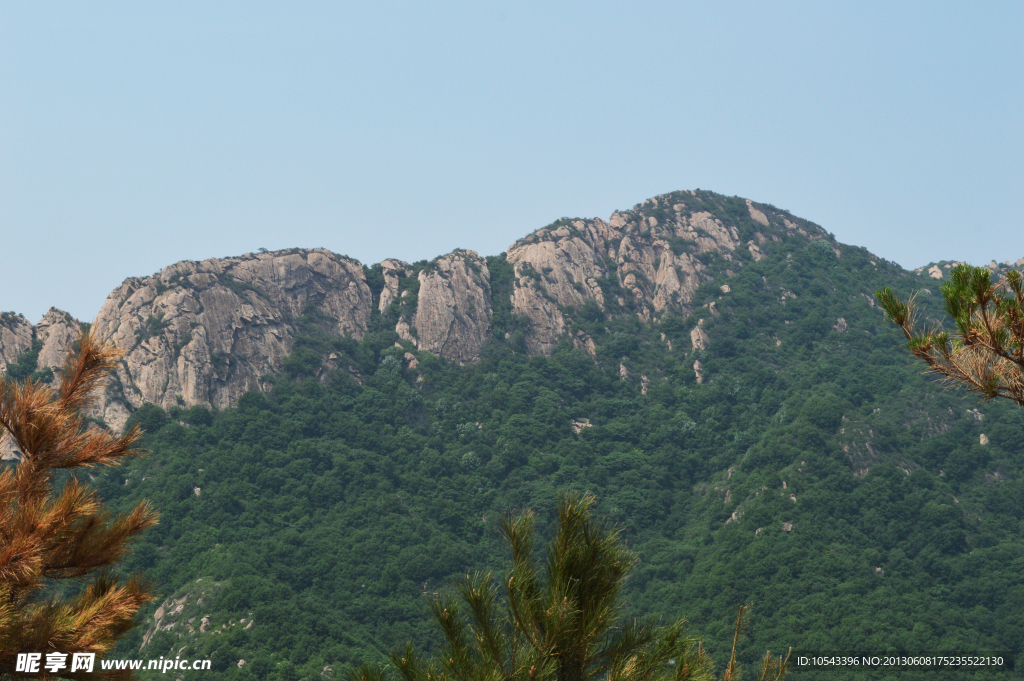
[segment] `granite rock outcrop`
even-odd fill
[[[400,319],[396,329],[402,337],[413,342],[416,347],[461,363],[467,363],[479,359],[481,349],[489,336],[492,311],[490,277],[486,261],[473,251],[457,250],[436,260],[419,272],[416,310],[410,324],[407,318]]]
[[[120,428],[131,411],[148,402],[164,407],[201,405],[222,408],[234,405],[243,393],[264,389],[259,377],[280,370],[283,359],[291,352],[298,317],[313,312],[337,334],[362,338],[370,315],[372,297],[361,264],[325,250],[294,250],[196,262],[186,261],[170,265],[152,277],[128,279],[108,296],[93,325],[100,338],[112,341],[124,355],[107,392],[102,417],[111,427]]]
[[[549,354],[570,329],[566,311],[593,302],[608,316],[628,310],[644,321],[658,320],[668,310],[684,316],[692,312],[692,303],[697,287],[723,271],[727,275],[764,257],[770,245],[794,234],[813,239],[828,236],[821,228],[767,207],[736,199],[727,200],[732,220],[722,220],[720,206],[709,205],[707,193],[679,192],[650,199],[632,210],[613,213],[607,223],[600,219],[582,220],[563,219],[518,241],[509,248],[506,256],[515,269],[514,309],[531,320],[526,342],[530,353]],[[577,334],[572,340],[578,347],[594,347]]]
[[[529,354],[550,354],[563,339],[596,356],[597,343],[574,324],[574,314],[633,315],[642,322],[655,322],[667,314],[692,314],[697,287],[715,277],[728,276],[769,255],[780,243],[829,237],[821,228],[767,205],[710,193],[684,191],[652,198],[628,211],[614,212],[609,219],[562,219],[513,243],[502,257],[511,265],[512,282],[501,284],[505,301],[497,300],[487,259],[464,249],[415,265],[389,258],[373,268],[323,249],[295,249],[172,264],[150,277],[129,277],[108,296],[92,326],[100,338],[113,342],[124,354],[97,413],[110,427],[122,428],[130,413],[142,405],[230,407],[246,392],[266,389],[261,377],[280,371],[305,317],[333,335],[362,339],[375,315],[382,315],[403,342],[410,371],[419,364],[409,350],[428,352],[462,364],[477,361],[491,336],[496,303],[526,322],[524,341]],[[59,369],[65,352],[78,330],[78,322],[65,313],[52,308],[35,328],[19,314],[0,316],[0,373],[37,343],[39,368]],[[712,341],[701,328],[691,340],[695,350],[705,349]],[[337,356],[324,357],[325,367],[337,367]]]
[[[37,360],[37,368],[49,367],[56,371],[63,366],[68,349],[79,336],[81,326],[80,322],[67,312],[52,307],[35,327],[35,336],[42,344]]]
[[[0,317],[0,374],[6,373],[8,364],[17,363],[22,354],[30,350],[34,336],[32,324],[22,315],[11,313],[2,313]]]

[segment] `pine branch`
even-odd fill
[[[947,332],[917,326],[916,294],[906,302],[901,301],[889,288],[880,289],[876,296],[887,318],[900,327],[908,341],[907,346],[913,355],[927,364],[930,371],[943,376],[947,385],[962,385],[970,391],[979,393],[985,400],[1002,397],[1024,406],[1024,303],[1021,274],[1016,271],[1009,272],[1003,280],[993,284],[988,269],[960,265],[952,269],[950,281],[942,287],[945,309],[956,325],[956,336],[952,338]]]
[[[0,676],[22,677],[13,670],[17,653],[51,651],[66,653],[85,652],[106,654],[133,625],[139,608],[152,599],[149,585],[136,576],[123,582],[105,570],[119,563],[139,534],[157,522],[156,512],[144,501],[126,515],[110,518],[94,490],[73,477],[58,491],[53,490],[54,471],[118,464],[125,458],[143,454],[132,447],[140,435],[137,427],[119,437],[89,425],[82,412],[94,403],[95,391],[105,382],[119,355],[112,346],[98,343],[84,332],[69,352],[62,373],[59,392],[30,380],[17,383],[0,377],[0,426],[8,432],[24,454],[16,469],[0,471]],[[92,578],[78,596],[61,598],[45,596],[50,580]],[[96,671],[89,678],[130,678],[130,673]],[[67,678],[85,678],[77,673]]]

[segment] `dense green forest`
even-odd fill
[[[131,418],[145,429],[146,457],[94,478],[104,499],[117,511],[147,498],[161,511],[160,524],[145,535],[123,567],[152,578],[159,598],[144,611],[146,622],[119,645],[115,657],[212,657],[214,672],[185,672],[185,678],[295,680],[340,677],[352,662],[374,661],[406,639],[429,651],[437,640],[426,603],[466,571],[503,569],[507,555],[495,528],[501,513],[529,506],[539,512],[541,534],[547,532],[559,490],[595,492],[598,513],[623,526],[625,539],[642,560],[626,585],[627,615],[670,620],[684,614],[721,666],[728,655],[736,605],[752,602],[754,614],[740,653],[749,664],[766,650],[887,652],[1022,651],[1024,599],[1024,417],[1019,409],[944,388],[911,362],[898,331],[885,322],[871,294],[886,284],[903,296],[930,283],[860,249],[819,240],[801,243],[701,286],[692,316],[642,324],[633,313],[608,318],[596,306],[570,311],[575,324],[597,342],[596,358],[566,343],[548,358],[524,352],[522,326],[507,303],[511,268],[502,255],[488,259],[495,305],[494,336],[480,362],[464,367],[415,350],[390,330],[410,295],[396,302],[360,341],[330,336],[312,314],[270,392],[248,394],[228,410],[142,408]],[[860,672],[797,672],[804,679],[932,678],[1006,678],[1010,675]],[[707,350],[692,350],[690,332],[699,323],[711,341]],[[925,314],[941,318],[940,296],[923,295]]]

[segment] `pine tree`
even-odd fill
[[[0,423],[23,455],[18,465],[0,468],[0,679],[39,678],[39,674],[16,672],[18,653],[66,653],[93,653],[101,658],[133,625],[138,608],[153,598],[141,578],[117,579],[110,570],[124,557],[132,540],[156,522],[156,514],[144,501],[126,515],[111,518],[94,490],[70,472],[100,465],[118,465],[123,458],[142,454],[132,447],[141,432],[136,428],[119,437],[88,423],[83,414],[119,357],[113,346],[98,344],[85,329],[69,353],[60,377],[59,391],[29,379],[19,382],[0,378]],[[100,673],[98,666],[91,675],[70,674],[70,666],[51,675],[69,678],[126,678],[126,673]],[[79,588],[66,588],[76,581]]]
[[[421,659],[411,644],[390,655],[391,665],[405,681],[582,681],[597,679],[612,681],[709,680],[713,677],[712,662],[699,641],[687,635],[684,619],[663,628],[620,617],[622,609],[621,589],[630,570],[637,564],[637,557],[626,548],[618,530],[592,518],[593,495],[565,494],[558,503],[558,529],[544,552],[543,578],[534,560],[534,513],[504,517],[501,531],[512,552],[512,566],[498,590],[490,573],[469,576],[457,586],[457,597],[451,593],[432,603],[432,612],[442,632],[444,644],[435,659]],[[776,681],[785,675],[788,659],[764,658],[759,681]],[[385,668],[366,664],[350,673],[351,681],[382,681],[388,677]],[[740,680],[734,641],[733,654],[722,678],[731,681]],[[736,625],[737,640],[746,611],[741,606]]]
[[[992,272],[985,268],[959,265],[951,269],[949,281],[941,287],[946,310],[956,326],[955,333],[919,327],[915,303],[916,294],[904,303],[887,287],[878,291],[876,296],[888,319],[900,326],[908,340],[908,347],[914,356],[926,362],[932,371],[945,377],[949,383],[962,385],[988,399],[999,397],[1010,399],[1024,407],[1024,297],[1022,293],[1022,277],[1020,271],[1009,271],[1002,280],[992,283]]]

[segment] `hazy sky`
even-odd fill
[[[17,310],[36,322],[51,304],[90,321],[109,292],[127,276],[150,274],[173,262],[295,246],[323,247],[372,263],[389,256],[418,261],[461,247],[496,255],[517,238],[562,216],[603,217],[669,190],[700,188],[774,204],[818,223],[838,237],[909,267],[952,258],[978,263],[1024,257],[1024,3],[1019,2],[536,2],[251,2],[49,3],[4,1],[0,9],[0,310]]]

